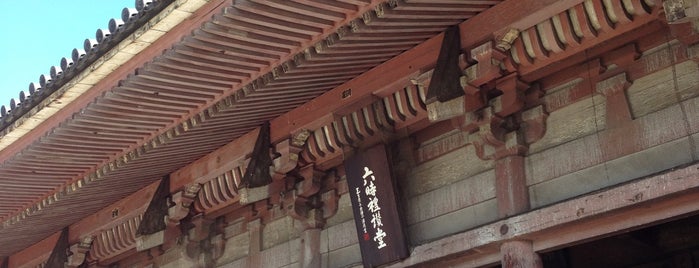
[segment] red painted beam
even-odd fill
[[[97,235],[102,231],[144,212],[152,197],[159,183],[159,180],[146,187],[121,200],[102,209],[96,213],[89,216],[73,224],[69,228],[69,243],[73,244],[77,243],[84,237]],[[10,258],[10,267],[33,267],[37,265],[48,258],[61,232],[58,232],[53,235],[25,249],[14,254]]]
[[[40,264],[48,259],[62,231],[60,231],[52,235],[26,249],[20,251],[16,253],[9,257],[9,267],[13,268],[18,267],[36,267]]]
[[[489,9],[459,25],[461,32],[461,38],[462,48],[468,48],[492,39],[510,28],[521,30],[529,28],[544,20],[560,13],[574,6],[583,2],[583,0],[508,0]]]

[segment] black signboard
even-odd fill
[[[377,145],[363,152],[359,152],[345,161],[345,167],[360,247],[364,266],[373,267],[399,260],[408,257],[408,252],[397,205],[397,201],[386,152],[384,145]]]

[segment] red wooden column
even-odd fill
[[[320,226],[313,226],[315,227],[310,227],[302,231],[301,236],[301,246],[300,244],[301,256],[300,263],[302,268],[321,268],[320,238],[322,227]]]
[[[257,218],[248,222],[247,225],[248,230],[250,239],[249,240],[249,251],[247,259],[247,267],[251,268],[260,267],[262,263],[260,253],[262,250],[262,230],[264,225],[261,219]]]
[[[520,154],[511,154],[495,160],[495,191],[497,203],[498,214],[500,218],[505,218],[530,211],[530,206],[528,190],[526,183],[524,155]],[[533,249],[531,241],[523,240],[513,240],[504,242],[500,247],[501,259],[501,264],[503,268],[534,267],[543,267],[539,256]],[[500,234],[506,234],[507,230],[503,229]]]
[[[542,262],[538,254],[533,249],[531,241],[509,241],[502,244],[500,248],[501,254],[501,264],[503,268],[530,268],[543,267]]]
[[[495,161],[496,191],[498,214],[500,218],[504,218],[528,211],[530,208],[529,196],[526,183],[524,157],[520,155],[509,155]]]

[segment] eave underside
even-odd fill
[[[158,54],[68,118],[56,118],[58,125],[4,161],[0,167],[0,178],[3,188],[0,192],[0,216],[4,223],[0,232],[0,244],[7,245],[0,248],[0,256],[6,256],[26,247],[124,197],[249,132],[265,121],[273,119],[436,35],[449,26],[457,24],[491,7],[500,1],[467,1],[455,4],[451,1],[433,1],[428,5],[415,1],[394,1],[389,4],[378,1],[340,1],[332,5],[300,0],[287,2],[265,1],[237,1],[217,9],[208,21],[163,52]]]

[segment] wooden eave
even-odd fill
[[[336,87],[440,33],[446,28],[488,9],[500,1],[475,2],[432,1],[427,6],[418,1],[343,1],[334,6],[312,1],[222,1],[212,0],[191,13],[187,18],[119,66],[115,66],[99,80],[5,148],[0,153],[0,181],[3,185],[0,200],[11,198],[16,202],[0,202],[0,245],[0,256],[8,256],[49,236],[64,227],[84,218],[252,131],[263,122],[274,119]],[[448,20],[439,18],[445,9],[456,9],[464,12],[449,12]]]

